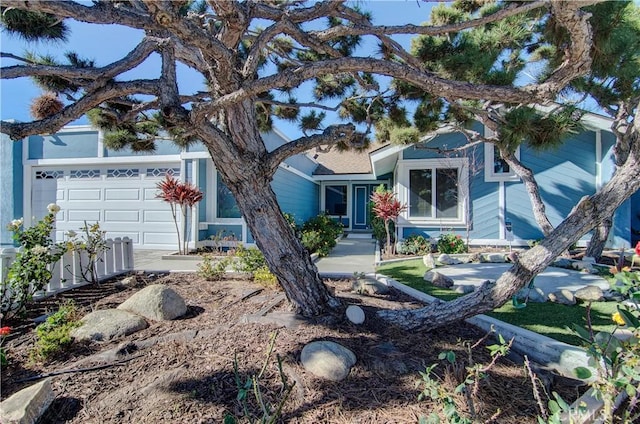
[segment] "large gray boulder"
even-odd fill
[[[356,293],[368,295],[382,295],[390,293],[389,287],[385,284],[375,279],[369,278],[365,278],[363,279],[357,279],[353,282],[352,287],[352,291]]]
[[[124,336],[128,335],[146,328],[149,324],[140,316],[127,311],[115,309],[106,309],[104,310],[97,310],[86,315],[81,320],[82,325],[72,330],[71,336],[78,341],[103,341],[115,339]]]
[[[436,271],[427,271],[424,276],[424,280],[431,283],[433,285],[438,287],[450,289],[454,285],[454,281],[449,277],[442,274]]]
[[[341,381],[347,377],[352,367],[356,362],[356,356],[352,351],[337,343],[329,341],[314,341],[304,346],[301,353],[301,361],[303,366],[306,370],[319,377],[333,381]]]
[[[584,287],[577,290],[574,294],[575,298],[586,302],[599,301],[604,300],[604,295],[603,291],[600,287],[593,285],[588,285]]]
[[[55,397],[51,387],[51,378],[47,378],[20,391],[14,394],[0,403],[0,422],[4,424],[31,424],[37,422],[53,401]]]
[[[142,316],[148,319],[159,321],[175,319],[183,315],[187,312],[187,307],[183,298],[171,288],[165,285],[160,284],[150,285],[139,291],[117,307],[120,310],[125,310]]]

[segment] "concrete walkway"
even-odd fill
[[[370,234],[351,234],[344,238],[340,239],[337,244],[327,257],[321,258],[316,262],[318,270],[321,274],[345,274],[352,275],[356,272],[371,273],[375,272],[375,241]]]
[[[536,276],[534,280],[534,286],[540,289],[546,294],[563,289],[573,292],[588,285],[594,285],[606,290],[610,288],[609,283],[601,277],[596,275],[557,267],[548,267],[541,273]],[[438,267],[436,271],[453,279],[456,284],[480,286],[483,281],[488,280],[496,280],[513,265],[505,263],[469,263],[442,267]]]
[[[327,257],[321,258],[316,262],[320,274],[335,275],[351,275],[355,272],[373,273],[375,258],[375,240],[369,235],[361,234],[340,239],[335,247]],[[190,272],[198,270],[198,265],[201,261],[200,257],[196,256],[189,258],[180,257],[172,258],[171,252],[154,250],[134,250],[134,269],[138,270],[162,272],[170,271],[177,272]]]

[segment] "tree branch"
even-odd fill
[[[244,99],[254,97],[258,94],[273,89],[282,89],[296,87],[306,80],[322,75],[355,72],[369,72],[392,77],[404,80],[432,95],[445,97],[488,100],[492,100],[511,103],[547,103],[555,98],[555,92],[549,90],[535,90],[527,87],[519,88],[475,84],[459,81],[454,81],[439,77],[432,73],[411,68],[407,65],[374,58],[346,58],[332,59],[310,63],[253,81],[247,81],[242,88],[223,96],[212,102],[206,111],[211,112],[218,108],[224,107]],[[557,87],[558,91],[563,87]]]
[[[108,2],[102,2],[88,7],[74,1],[63,0],[49,1],[9,0],[3,0],[3,7],[10,7],[18,9],[45,12],[63,18],[72,18],[78,21],[83,22],[99,24],[118,24],[127,26],[133,28],[149,30],[157,29],[157,26],[148,14],[138,8],[136,12],[130,8],[116,7],[112,4]]]
[[[411,24],[395,26],[364,26],[360,25],[350,26],[341,25],[324,30],[311,32],[320,40],[325,41],[338,37],[360,35],[374,35],[378,36],[387,35],[402,34],[429,35],[433,36],[456,32],[495,22],[508,17],[527,12],[549,5],[550,0],[537,0],[539,1],[513,3],[497,12],[490,15],[455,24],[439,26],[415,25]],[[345,6],[341,5],[341,15],[353,21],[360,14],[352,9]]]
[[[274,173],[279,164],[292,155],[303,153],[315,147],[326,145],[334,145],[339,142],[345,142],[350,144],[362,140],[362,135],[356,131],[356,127],[352,124],[341,124],[330,126],[324,130],[322,134],[318,134],[302,137],[293,141],[283,144],[268,154],[268,166]]]
[[[78,119],[89,110],[108,100],[119,97],[136,94],[145,94],[152,95],[157,94],[158,88],[158,84],[157,80],[138,80],[127,82],[112,82],[83,97],[76,102],[66,107],[60,112],[48,118],[27,123],[17,123],[5,121],[0,121],[0,132],[8,135],[12,140],[19,140],[29,135],[38,134],[53,133],[72,121]]]
[[[636,143],[626,163],[618,170],[610,181],[596,194],[583,198],[565,220],[546,238],[538,245],[522,254],[513,266],[502,275],[494,285],[486,284],[476,291],[445,304],[441,301],[414,310],[384,310],[377,313],[378,317],[393,325],[397,325],[407,330],[423,329],[430,330],[489,311],[501,306],[582,236],[596,225],[600,216],[612,216],[616,210],[629,196],[640,188],[640,143]]]
[[[80,80],[88,81],[101,80],[107,81],[122,73],[134,68],[148,58],[150,54],[154,52],[157,47],[167,42],[167,40],[153,37],[145,37],[136,47],[123,58],[104,67],[100,68],[81,68],[70,66],[60,66],[38,65],[37,64],[12,66],[0,68],[0,78],[5,79],[10,79],[23,77],[44,76],[54,75],[68,80],[76,82]]]

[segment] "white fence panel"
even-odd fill
[[[82,273],[85,272],[88,279],[92,275],[80,267],[88,267],[88,255],[86,251],[71,251],[65,253],[59,261],[49,267],[52,277],[44,289],[36,294],[34,298],[39,299],[53,295],[57,293],[86,285],[90,283],[83,278]],[[132,240],[126,237],[122,239],[118,238],[106,240],[107,250],[99,256],[96,262],[98,281],[102,281],[108,278],[134,270],[133,247]],[[8,272],[17,255],[21,249],[11,248],[2,248],[0,252],[0,272],[3,284],[7,278]]]

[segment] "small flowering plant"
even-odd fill
[[[98,281],[98,262],[100,262],[103,254],[109,249],[106,242],[106,231],[101,229],[99,223],[89,224],[85,220],[84,225],[80,230],[81,235],[70,229],[66,234],[68,239],[66,243],[66,250],[79,252],[83,251],[86,255],[80,255],[80,270],[81,276],[85,281],[96,284]]]
[[[11,328],[7,326],[5,326],[0,328],[0,365],[4,365],[3,366],[7,364],[6,354],[6,350],[3,346],[4,342],[6,338],[11,332]]]
[[[447,233],[441,235],[437,243],[437,251],[441,253],[448,254],[452,254],[465,253],[467,249],[465,244],[461,236],[451,233]]]
[[[51,278],[50,265],[57,262],[67,249],[63,243],[56,243],[52,240],[51,235],[55,227],[55,216],[60,211],[60,207],[54,203],[47,206],[48,214],[40,221],[28,228],[24,228],[22,219],[14,220],[8,225],[8,229],[13,232],[13,238],[19,244],[21,248],[10,268],[6,280],[0,283],[0,289],[1,311],[5,318],[9,318],[23,312],[28,302],[32,299],[34,294],[44,288]]]

